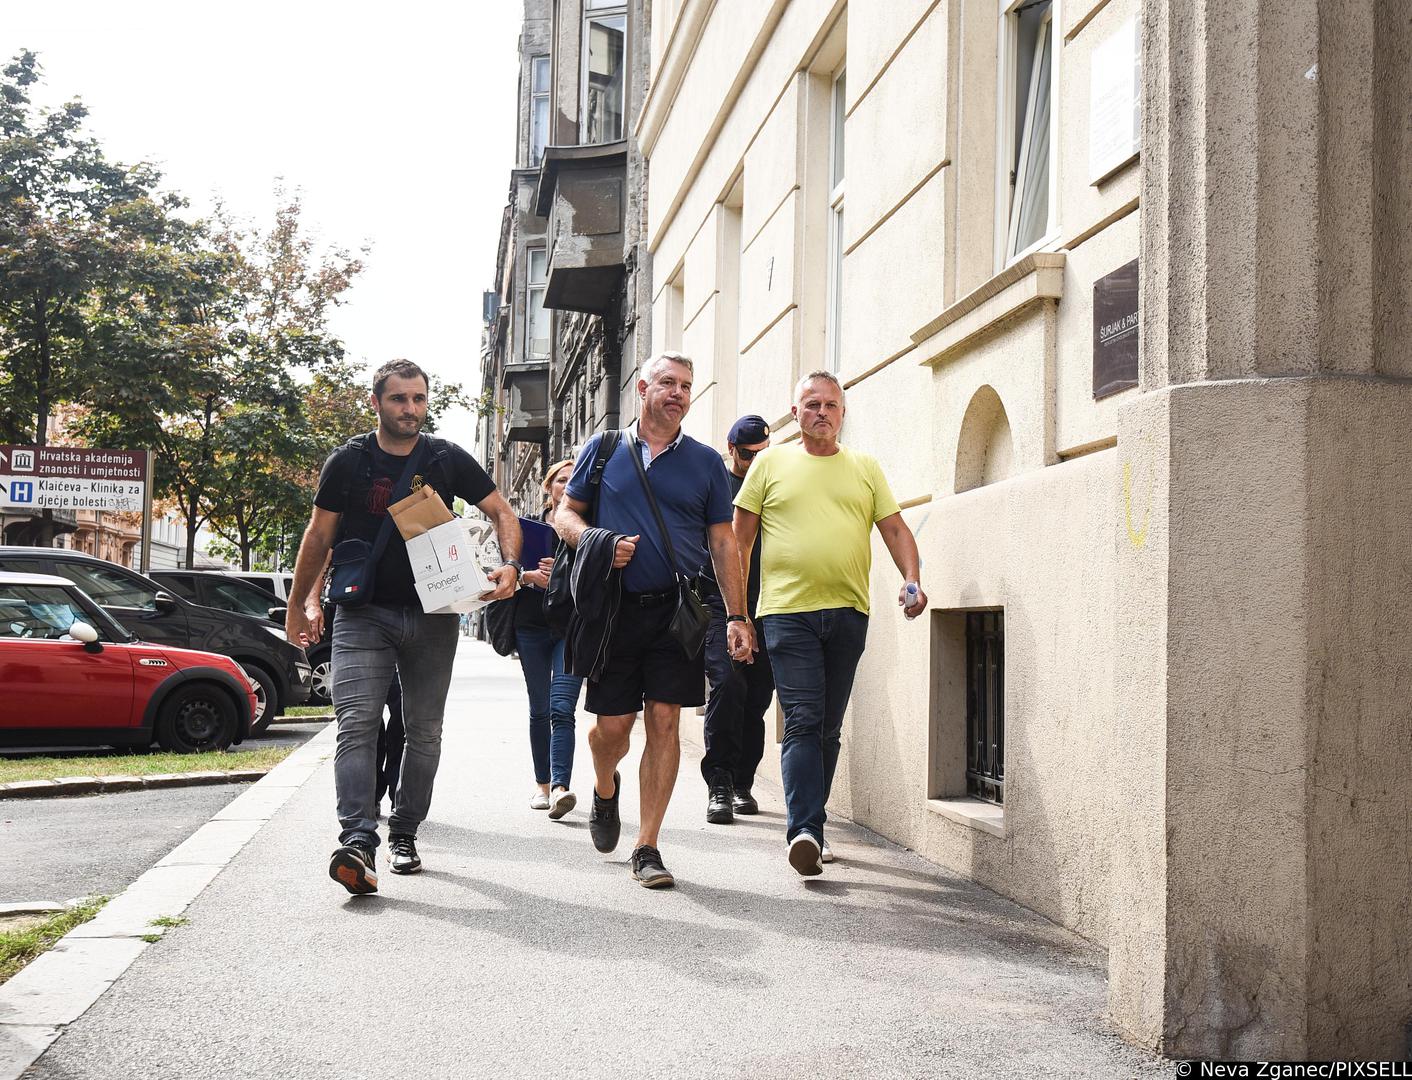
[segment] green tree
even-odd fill
[[[65,403],[96,405],[104,402],[99,386],[117,384],[134,397],[149,380],[152,361],[198,345],[187,338],[201,336],[201,327],[188,317],[210,275],[198,264],[212,253],[200,250],[199,231],[174,214],[183,204],[177,196],[158,192],[159,172],[147,165],[125,166],[108,161],[98,141],[82,129],[88,110],[76,99],[53,111],[37,108],[30,92],[41,76],[35,53],[25,50],[0,71],[0,434],[9,440],[47,445],[49,415]],[[52,511],[47,511],[29,540],[46,545],[53,537]],[[184,292],[191,303],[174,311],[164,301],[173,289]]]
[[[194,557],[196,533],[208,522],[228,537],[244,536],[241,559],[248,559],[260,545],[258,516],[269,510],[272,493],[283,492],[274,505],[289,497],[286,482],[276,479],[307,455],[301,371],[342,363],[344,347],[328,326],[328,317],[363,267],[362,259],[338,247],[319,252],[302,228],[300,200],[282,195],[273,226],[267,232],[234,222],[222,209],[203,228],[213,284],[193,279],[192,288],[215,295],[190,308],[198,321],[190,334],[168,336],[172,365],[160,365],[164,387],[155,401],[129,395],[121,383],[108,386],[84,433],[91,440],[153,446],[157,452],[157,488],[177,503],[186,522],[188,564]],[[129,319],[121,324],[122,333],[132,329]]]

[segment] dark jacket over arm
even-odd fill
[[[607,659],[608,647],[618,615],[621,593],[621,570],[612,567],[617,543],[623,536],[601,528],[588,528],[580,536],[570,582],[574,611],[566,638],[565,668],[570,674],[596,680],[601,674]]]

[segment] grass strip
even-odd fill
[[[5,983],[33,960],[51,947],[68,932],[92,919],[110,898],[105,895],[88,899],[68,910],[52,916],[37,924],[24,929],[0,932],[0,984]]]
[[[285,709],[282,715],[286,717],[324,717],[333,715],[333,709],[332,705],[322,706],[317,705],[313,706],[299,706]]]
[[[163,774],[208,771],[225,772],[250,769],[268,770],[288,756],[295,746],[267,746],[248,750],[237,749],[188,754],[162,752],[96,751],[91,754],[50,757],[18,757],[0,758],[0,783],[79,776],[91,777]]]

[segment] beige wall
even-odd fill
[[[1412,455],[1406,324],[1412,307],[1412,173],[1406,136],[1412,33],[1396,0],[1056,0],[1055,209],[1043,259],[1005,272],[995,256],[1001,0],[892,0],[877,2],[682,0],[675,25],[658,33],[661,101],[649,101],[639,128],[652,163],[648,215],[658,309],[700,313],[674,341],[706,359],[690,430],[716,444],[736,411],[785,417],[792,381],[826,355],[828,77],[844,62],[848,73],[842,374],[850,389],[845,441],[880,458],[918,538],[934,615],[911,625],[896,613],[897,573],[875,543],[872,626],[848,719],[833,808],[1107,945],[1114,1021],[1130,1038],[1175,1053],[1224,1057],[1399,1056],[1412,1000],[1408,788],[1412,775],[1410,505],[1402,468]],[[1006,802],[1003,811],[958,799],[956,615],[973,607],[1005,609]],[[1094,50],[1135,17],[1144,28],[1144,156],[1094,184],[1089,172],[1090,71]],[[1092,399],[1093,285],[1142,253],[1142,389]],[[739,191],[738,244],[723,207]]]
[[[717,445],[734,416],[749,411],[782,419],[796,375],[824,363],[829,100],[832,73],[843,63],[848,74],[841,374],[850,382],[846,441],[879,457],[899,499],[930,499],[907,512],[926,560],[924,577],[936,609],[999,605],[1007,610],[1007,798],[1002,837],[939,810],[928,799],[932,738],[933,627],[901,621],[895,609],[897,575],[880,543],[875,554],[875,615],[848,725],[834,808],[1103,942],[1108,934],[1107,830],[1112,826],[1103,773],[1113,748],[1113,530],[1122,481],[1111,451],[1056,465],[1062,456],[1113,444],[1121,396],[1094,403],[1091,378],[1092,282],[1137,255],[1136,168],[1130,165],[1096,188],[1087,177],[1088,50],[1137,8],[1134,0],[1108,2],[1060,50],[1056,249],[1070,240],[1060,299],[1028,303],[979,329],[937,362],[913,341],[920,329],[994,274],[997,9],[995,0],[918,0],[845,5],[806,0],[774,5],[722,0],[711,9],[670,109],[650,121],[649,247],[654,251],[657,347],[679,346],[696,358],[698,395],[686,425],[695,436]],[[969,406],[982,390],[997,395],[1008,427],[1009,450],[978,469],[992,484],[957,495],[957,456],[985,456],[989,431],[962,433]],[[727,235],[726,194],[739,185],[738,243]],[[664,315],[679,286],[684,326],[677,342]],[[1060,39],[1088,13],[1062,13]]]

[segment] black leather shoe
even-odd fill
[[[593,803],[589,819],[589,829],[594,846],[599,852],[608,853],[615,849],[619,841],[621,826],[618,805],[621,788],[620,773],[614,772],[614,793],[611,798],[605,799],[600,796],[594,784]]]
[[[735,791],[733,798],[733,809],[735,814],[746,815],[753,815],[758,813],[759,809],[758,804],[749,789]]]
[[[713,775],[709,785],[708,805],[706,820],[713,824],[729,824],[733,822],[733,805],[734,791],[732,777],[724,771],[717,771]]]
[[[631,858],[632,876],[643,886],[649,888],[658,888],[671,887],[674,883],[674,877],[664,866],[659,851],[655,848],[645,844],[635,849]]]

